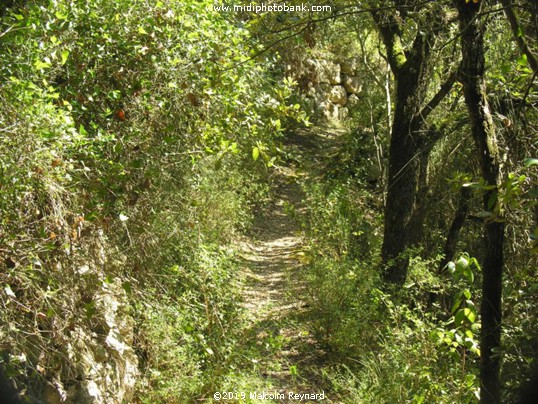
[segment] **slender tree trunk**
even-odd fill
[[[443,256],[439,266],[439,274],[443,271],[446,265],[453,259],[456,252],[456,248],[460,232],[468,215],[469,207],[470,188],[466,187],[462,187],[460,191],[460,198],[458,204],[457,210],[448,233],[443,252]]]
[[[538,60],[535,54],[531,50],[524,35],[523,34],[517,18],[515,13],[512,7],[511,1],[507,0],[499,0],[503,6],[505,14],[509,23],[515,40],[522,54],[526,55],[528,62],[532,69],[535,74],[538,74]]]
[[[466,187],[462,187],[460,191],[460,196],[457,209],[447,235],[443,251],[443,257],[440,261],[438,269],[438,273],[441,274],[445,272],[447,264],[454,259],[458,240],[462,228],[468,215],[469,207],[470,188]],[[429,307],[439,298],[442,307],[447,310],[450,310],[449,296],[445,293],[440,296],[437,292],[433,291],[429,293]]]
[[[484,46],[484,26],[479,17],[480,3],[468,2],[464,0],[455,1],[459,13],[461,40],[463,58],[462,63],[462,82],[473,135],[479,154],[482,174],[488,186],[493,188],[484,192],[484,210],[492,212],[493,216],[485,223],[485,256],[482,268],[483,275],[482,286],[481,318],[482,322],[481,337],[481,356],[480,367],[481,395],[480,402],[484,404],[500,404],[500,392],[501,388],[499,379],[500,357],[494,350],[500,346],[502,317],[501,312],[503,258],[504,223],[499,214],[497,196],[498,188],[501,183],[500,158],[495,133],[495,129],[488,104],[484,74],[485,67]]]
[[[417,193],[421,169],[419,164],[425,160],[419,157],[420,150],[416,135],[423,123],[413,125],[411,110],[418,108],[412,96],[419,90],[415,86],[404,88],[398,80],[396,84],[397,90],[395,112],[391,137],[389,155],[388,182],[387,196],[385,210],[384,236],[382,248],[382,259],[385,266],[384,276],[386,281],[397,284],[403,284],[407,275],[408,257],[402,256],[406,248],[410,246],[411,238],[420,239],[422,232],[422,224],[413,219],[417,203]]]

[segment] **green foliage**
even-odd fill
[[[0,114],[0,237],[2,301],[3,307],[1,323],[2,348],[20,382],[33,380],[36,395],[45,379],[70,384],[87,378],[80,364],[67,359],[71,330],[79,330],[95,345],[103,345],[110,322],[99,296],[110,294],[111,284],[120,288],[115,297],[136,326],[125,326],[123,338],[132,338],[144,380],[138,388],[140,399],[151,402],[193,397],[218,380],[229,358],[234,337],[233,320],[239,313],[236,293],[230,286],[237,266],[227,246],[250,221],[249,208],[266,190],[266,171],[278,158],[277,142],[287,123],[307,117],[290,98],[294,81],[267,74],[275,60],[251,60],[252,51],[243,24],[211,10],[212,2],[124,2],[55,0],[51,2],[34,2],[9,11],[3,19],[0,41],[0,100],[4,106]],[[19,338],[21,331],[36,338]],[[60,375],[56,363],[66,364]],[[115,355],[104,345],[107,355]],[[93,329],[105,330],[93,335]]]
[[[176,402],[179,396],[184,400],[192,399],[216,387],[220,381],[218,377],[227,367],[233,356],[233,350],[240,323],[239,317],[241,312],[238,303],[237,289],[229,288],[236,276],[232,252],[220,251],[212,251],[200,249],[196,258],[196,264],[186,267],[175,265],[167,270],[168,278],[163,272],[159,284],[148,290],[141,290],[135,295],[134,304],[140,328],[140,334],[144,339],[138,346],[145,360],[142,366],[145,376],[139,388],[143,402]]]
[[[409,248],[410,266],[406,285],[399,291],[387,291],[378,279],[385,170],[391,120],[393,84],[372,22],[359,14],[306,24],[293,14],[237,15],[214,12],[210,0],[178,2],[37,0],[0,10],[0,235],[0,363],[36,402],[50,381],[67,387],[87,379],[93,364],[114,364],[120,355],[106,340],[111,335],[135,351],[141,377],[135,394],[141,402],[181,402],[205,399],[217,386],[251,390],[267,387],[257,374],[250,381],[240,367],[247,363],[259,374],[262,370],[238,347],[244,340],[237,283],[237,259],[230,243],[251,223],[250,207],[268,194],[267,171],[281,161],[283,139],[290,128],[309,123],[301,94],[310,79],[301,72],[306,57],[354,62],[364,90],[347,123],[355,127],[348,135],[332,137],[332,146],[320,145],[327,164],[305,185],[307,212],[304,228],[307,245],[304,276],[312,333],[330,354],[322,376],[352,402],[472,402],[477,397],[480,317],[478,313],[482,222],[505,217],[506,233],[502,356],[506,401],[512,401],[536,354],[537,266],[536,86],[529,61],[511,40],[505,19],[492,13],[488,26],[487,86],[506,176],[487,209],[482,207],[483,192],[493,189],[479,177],[459,83],[428,118],[426,128],[442,138],[436,143],[428,135],[415,158],[431,150],[429,165],[423,172],[425,220],[428,231],[418,248]],[[469,212],[457,249],[466,251],[440,272],[438,255],[456,210],[458,192],[446,189],[449,177],[456,188],[470,186]],[[425,100],[432,98],[456,60],[457,42],[447,38],[430,67],[433,82]],[[415,35],[429,23],[420,10],[402,10],[402,37],[393,54],[412,48]],[[278,351],[286,344],[282,336],[270,334],[264,342],[267,350]],[[289,377],[301,379],[301,364],[290,364]],[[289,160],[303,164],[301,156],[289,152]],[[289,41],[272,43],[295,31]],[[260,50],[275,45],[273,54]]]
[[[476,373],[476,361],[468,360],[467,364],[458,356],[445,349],[436,339],[439,327],[444,325],[422,307],[413,302],[413,307],[392,301],[389,296],[380,293],[378,298],[386,307],[389,320],[386,328],[382,330],[380,353],[366,355],[362,362],[364,367],[357,377],[364,401],[389,402],[475,402],[478,389],[478,379]],[[448,330],[444,343],[452,334]]]
[[[374,209],[375,201],[370,193],[359,191],[359,184],[369,173],[347,169],[347,159],[341,159],[328,175],[332,179],[321,185],[314,183],[307,185],[309,216],[305,228],[311,242],[308,257],[309,267],[305,277],[310,293],[308,301],[314,333],[328,348],[332,355],[331,366],[324,367],[323,376],[342,397],[355,397],[349,402],[475,402],[478,394],[478,334],[480,326],[477,310],[472,300],[479,265],[476,259],[464,254],[447,266],[452,277],[437,274],[438,259],[422,260],[418,251],[408,251],[411,258],[407,282],[402,290],[389,293],[379,290],[376,263],[372,258],[380,245],[379,222]],[[444,295],[443,300],[451,301],[452,311],[445,312],[437,303],[432,308],[429,299],[432,293]]]

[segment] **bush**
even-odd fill
[[[155,389],[146,393],[147,400],[168,400],[178,396],[193,397],[217,380],[228,358],[235,333],[225,325],[238,315],[237,296],[228,285],[235,272],[235,261],[227,246],[249,222],[249,207],[265,190],[267,168],[277,160],[276,144],[288,119],[304,119],[304,114],[289,99],[294,82],[267,75],[272,62],[252,60],[245,24],[210,10],[212,2],[127,2],[54,0],[16,6],[1,17],[5,27],[0,38],[0,100],[4,106],[0,112],[0,208],[1,300],[3,308],[0,327],[2,359],[10,374],[37,399],[44,385],[55,384],[50,394],[71,397],[79,387],[95,381],[104,386],[111,377],[115,385],[100,393],[103,400],[122,400],[115,390],[126,384],[128,401],[140,371],[148,379],[141,384]],[[178,368],[186,371],[181,379],[177,377]]]

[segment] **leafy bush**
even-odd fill
[[[212,2],[127,2],[54,0],[17,6],[3,15],[0,42],[0,100],[5,107],[0,112],[0,208],[1,300],[3,307],[0,332],[4,364],[21,385],[33,386],[27,393],[38,395],[46,380],[56,382],[56,393],[68,395],[64,388],[88,380],[88,371],[69,346],[75,332],[82,335],[91,358],[103,360],[102,347],[108,361],[122,361],[108,348],[107,335],[116,330],[107,307],[113,305],[114,320],[122,312],[121,343],[136,350],[141,373],[148,378],[140,387],[148,401],[171,400],[180,396],[193,397],[216,381],[229,355],[234,332],[226,327],[238,315],[237,296],[229,286],[235,270],[233,255],[225,247],[249,221],[249,206],[265,192],[266,170],[277,158],[277,141],[289,120],[304,119],[304,113],[289,100],[294,82],[268,75],[272,61],[253,61],[245,24],[210,10]],[[177,369],[184,369],[184,377],[178,377]]]
[[[333,351],[345,357],[354,357],[366,345],[375,344],[375,327],[365,327],[364,324],[374,324],[379,322],[377,305],[371,303],[371,294],[377,279],[373,252],[379,248],[378,217],[369,205],[371,196],[367,193],[358,190],[355,181],[340,181],[338,177],[324,185],[317,183],[307,183],[306,188],[309,211],[305,224],[306,233],[309,241],[308,268],[304,276],[307,282],[308,300],[313,320],[312,324],[315,334]]]

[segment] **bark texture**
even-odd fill
[[[499,211],[497,195],[501,180],[501,161],[493,122],[487,98],[484,74],[485,70],[484,25],[479,16],[481,3],[467,2],[463,0],[456,0],[456,5],[459,13],[462,52],[463,56],[461,80],[463,84],[465,100],[469,114],[472,132],[479,155],[482,175],[489,187],[484,193],[484,210],[494,214],[485,222],[485,250],[483,267],[481,314],[482,325],[481,334],[481,358],[480,367],[481,395],[480,402],[484,404],[499,404],[501,387],[499,378],[500,358],[494,351],[500,346],[502,313],[501,308],[503,261],[504,223]]]
[[[455,79],[451,76],[429,103],[425,99],[431,80],[429,68],[432,57],[432,49],[439,34],[446,26],[443,21],[443,13],[434,7],[421,11],[426,15],[428,23],[421,27],[409,49],[405,50],[402,44],[408,7],[402,2],[394,1],[395,8],[372,14],[385,46],[389,63],[395,78],[395,105],[389,152],[389,161],[382,258],[384,280],[392,284],[401,285],[406,279],[409,259],[404,254],[407,248],[421,240],[423,232],[425,194],[427,190],[426,174],[429,154],[436,139],[432,135],[435,131],[429,131],[426,122],[428,116],[450,90]]]

